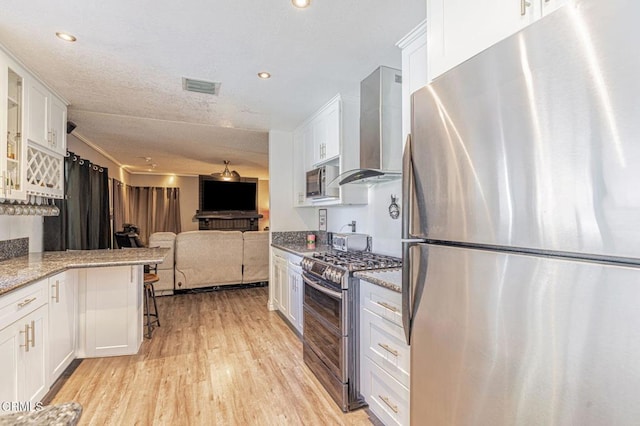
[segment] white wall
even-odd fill
[[[270,130],[269,135],[269,145],[270,205],[271,231],[297,231],[318,230],[318,214],[316,208],[293,208],[293,133],[279,130]]]
[[[29,239],[29,252],[42,252],[43,242],[43,217],[39,216],[3,216],[0,216],[0,241],[28,237]]]
[[[351,228],[344,226],[356,219],[356,232],[368,234],[373,237],[373,245],[372,250],[377,253],[401,257],[401,219],[392,219],[388,213],[388,208],[391,202],[391,195],[398,197],[397,203],[401,206],[401,180],[378,184],[369,188],[369,203],[365,206],[351,206],[327,207],[327,227],[330,232],[350,232]]]
[[[83,141],[72,134],[68,134],[67,137],[67,150],[73,152],[83,158],[87,159],[93,163],[109,169],[109,177],[114,178],[124,183],[128,183],[130,175],[127,171],[95,149]]]

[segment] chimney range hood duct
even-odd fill
[[[402,76],[400,70],[381,66],[361,82],[360,89],[360,168],[342,173],[337,179],[340,185],[349,184],[369,184],[401,178],[402,160]]]

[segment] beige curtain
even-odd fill
[[[128,207],[127,190],[128,186],[115,179],[112,179],[112,197],[113,219],[113,228],[114,232],[121,231],[124,223],[130,223]],[[115,247],[114,243],[113,247]]]
[[[151,234],[155,232],[172,232],[177,233],[181,232],[179,188],[149,187],[134,187],[116,182],[120,185],[114,185],[114,229],[121,230],[123,223],[130,223],[139,227],[140,240],[146,245]]]

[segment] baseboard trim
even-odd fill
[[[223,285],[204,287],[189,289],[174,289],[174,295],[185,294],[200,293],[227,290],[234,290],[250,288],[263,287],[268,286],[268,281],[263,282],[242,284],[237,284]]]
[[[54,383],[46,394],[41,401],[43,405],[49,405],[54,398],[62,387],[81,363],[83,359],[79,358],[75,358],[70,364],[64,371],[60,376]]]

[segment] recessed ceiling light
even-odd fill
[[[257,74],[259,78],[264,79],[269,79],[271,76],[272,75],[268,72],[262,71],[264,72],[260,72]]]
[[[74,42],[78,39],[74,36],[63,32],[56,32],[56,36],[61,39],[65,41],[72,42]]]
[[[305,8],[309,6],[310,6],[311,0],[291,0],[293,6],[297,8]]]

